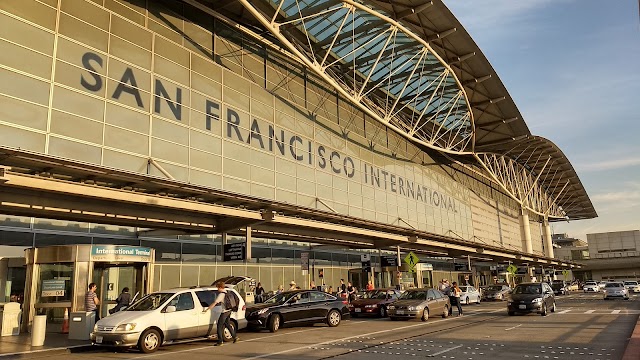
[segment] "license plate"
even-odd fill
[[[96,343],[101,344],[103,341],[103,337],[101,336],[96,336]]]
[[[396,313],[401,315],[405,313],[403,310],[397,310]]]
[[[354,311],[357,312],[362,312],[362,309],[360,308],[355,308]]]
[[[519,305],[519,309],[525,309],[528,307],[525,305]]]

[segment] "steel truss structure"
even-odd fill
[[[369,2],[349,0],[237,0],[246,10],[302,63],[365,113],[411,141],[447,154],[473,157],[476,166],[464,160],[458,164],[491,180],[527,210],[546,219],[566,219],[577,203],[560,203],[572,180],[562,168],[569,162],[558,152],[547,154],[531,154],[526,151],[494,151],[496,147],[486,151],[476,148],[479,132],[490,133],[500,125],[519,119],[514,118],[476,124],[474,112],[482,116],[489,112],[488,107],[507,98],[503,96],[472,103],[465,86],[473,86],[491,77],[486,76],[462,83],[453,66],[475,56],[475,52],[445,60],[431,44],[431,40],[440,40],[456,31],[455,27],[427,38],[418,34],[403,24],[403,19],[431,7],[434,1],[417,4],[413,1],[388,1],[389,6],[404,5],[404,10],[391,13],[373,5],[376,1]],[[574,218],[595,217],[595,211],[586,207],[583,203]],[[512,138],[512,148],[518,148],[521,143]],[[549,140],[535,137],[542,145]],[[582,188],[578,181],[573,190]]]

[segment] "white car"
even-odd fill
[[[605,281],[600,281],[598,282],[598,286],[601,292],[602,291],[603,291],[605,287],[605,285],[608,283]]]
[[[631,294],[631,292],[636,293],[640,293],[640,284],[636,281],[624,281],[624,286]]]
[[[619,297],[629,301],[629,293],[622,282],[609,282],[605,285],[604,292],[604,300],[608,300],[615,297]]]
[[[598,292],[600,291],[600,287],[599,287],[597,282],[593,281],[586,281],[583,286],[583,290],[585,293],[588,292]]]
[[[177,340],[188,339],[206,339],[216,334],[217,322],[221,312],[221,306],[216,306],[210,311],[202,311],[213,302],[219,293],[216,287],[194,287],[165,290],[147,295],[124,310],[103,318],[96,323],[90,336],[93,344],[97,345],[121,347],[138,347],[143,353],[150,353],[155,351],[162,345],[171,343]],[[247,324],[245,317],[245,302],[235,289],[226,288],[237,296],[238,304],[238,311],[231,314],[231,324],[237,329],[246,328]],[[227,341],[231,338],[231,334],[225,329],[225,337]]]
[[[481,300],[481,296],[479,290],[472,286],[459,286],[462,292],[460,296],[460,300],[461,304],[469,304],[474,303],[479,304]]]

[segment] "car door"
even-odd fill
[[[548,284],[544,283],[543,284],[543,300],[549,310],[552,307],[554,302],[555,302],[554,291]]]
[[[307,321],[310,317],[309,292],[299,292],[291,297],[285,304],[282,308],[281,312],[283,319],[285,323],[291,323],[302,322]]]
[[[311,291],[313,292],[309,292],[309,314],[310,318],[316,321],[326,318],[328,314],[330,307],[331,302],[328,298],[326,294],[319,292]]]
[[[194,337],[198,334],[199,315],[202,311],[201,306],[196,309],[195,305],[194,296],[192,291],[177,294],[172,298],[163,310],[165,326],[165,340],[174,340]],[[173,312],[166,312],[171,305],[177,309]]]
[[[200,337],[208,336],[216,334],[217,328],[216,324],[222,309],[220,306],[216,306],[207,312],[200,311],[198,318],[198,327],[197,336]],[[214,302],[218,294],[218,292],[214,290],[200,290],[195,292],[195,294],[199,302],[201,311],[205,309]],[[198,307],[196,304],[196,310]]]
[[[435,314],[440,314],[443,312],[443,308],[444,304],[441,298],[438,298],[437,294],[436,293],[433,289],[429,289],[427,292],[427,305],[429,309],[429,313],[430,315]]]

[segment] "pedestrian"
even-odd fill
[[[314,290],[316,289],[316,286],[314,281],[312,281],[314,280],[310,281],[310,285],[309,289]]]
[[[276,294],[280,294],[280,293],[284,292],[284,288],[283,285],[279,285],[277,290],[276,293]]]
[[[257,303],[261,303],[264,301],[265,291],[260,282],[258,282],[255,292],[256,296],[255,301]]]
[[[222,346],[224,343],[224,329],[226,328],[230,333],[233,339],[233,343],[236,343],[239,339],[237,336],[235,327],[231,326],[230,321],[230,317],[232,310],[231,308],[227,308],[228,301],[224,300],[227,296],[234,296],[228,292],[223,281],[219,281],[216,285],[218,290],[218,295],[213,303],[208,306],[204,311],[205,312],[210,310],[216,306],[221,306],[222,310],[217,322],[217,341],[215,346]]]
[[[349,302],[357,300],[356,299],[356,289],[352,284],[351,282],[348,282],[347,288],[348,300]]]
[[[372,281],[369,281],[367,285],[366,290],[374,290],[374,286]]]
[[[116,300],[116,306],[108,311],[111,315],[121,310],[129,305],[131,301],[131,296],[129,292],[129,288],[128,287],[124,287],[121,293]]]
[[[458,316],[462,316],[463,315],[462,310],[460,298],[462,292],[460,288],[458,286],[457,282],[453,282],[452,286],[450,290],[454,297],[458,312]]]
[[[97,287],[96,283],[90,283],[88,287],[88,291],[85,295],[85,312],[95,312],[95,322],[98,322],[100,319],[98,308],[100,301],[96,293]]]
[[[339,292],[341,297],[346,299],[347,297],[347,287],[345,283],[344,284],[344,279],[340,279]]]
[[[329,286],[327,292],[328,293],[332,295],[333,295],[333,287],[331,286]]]
[[[290,286],[289,291],[292,291],[297,289],[297,287],[296,282],[292,280],[289,284]]]

